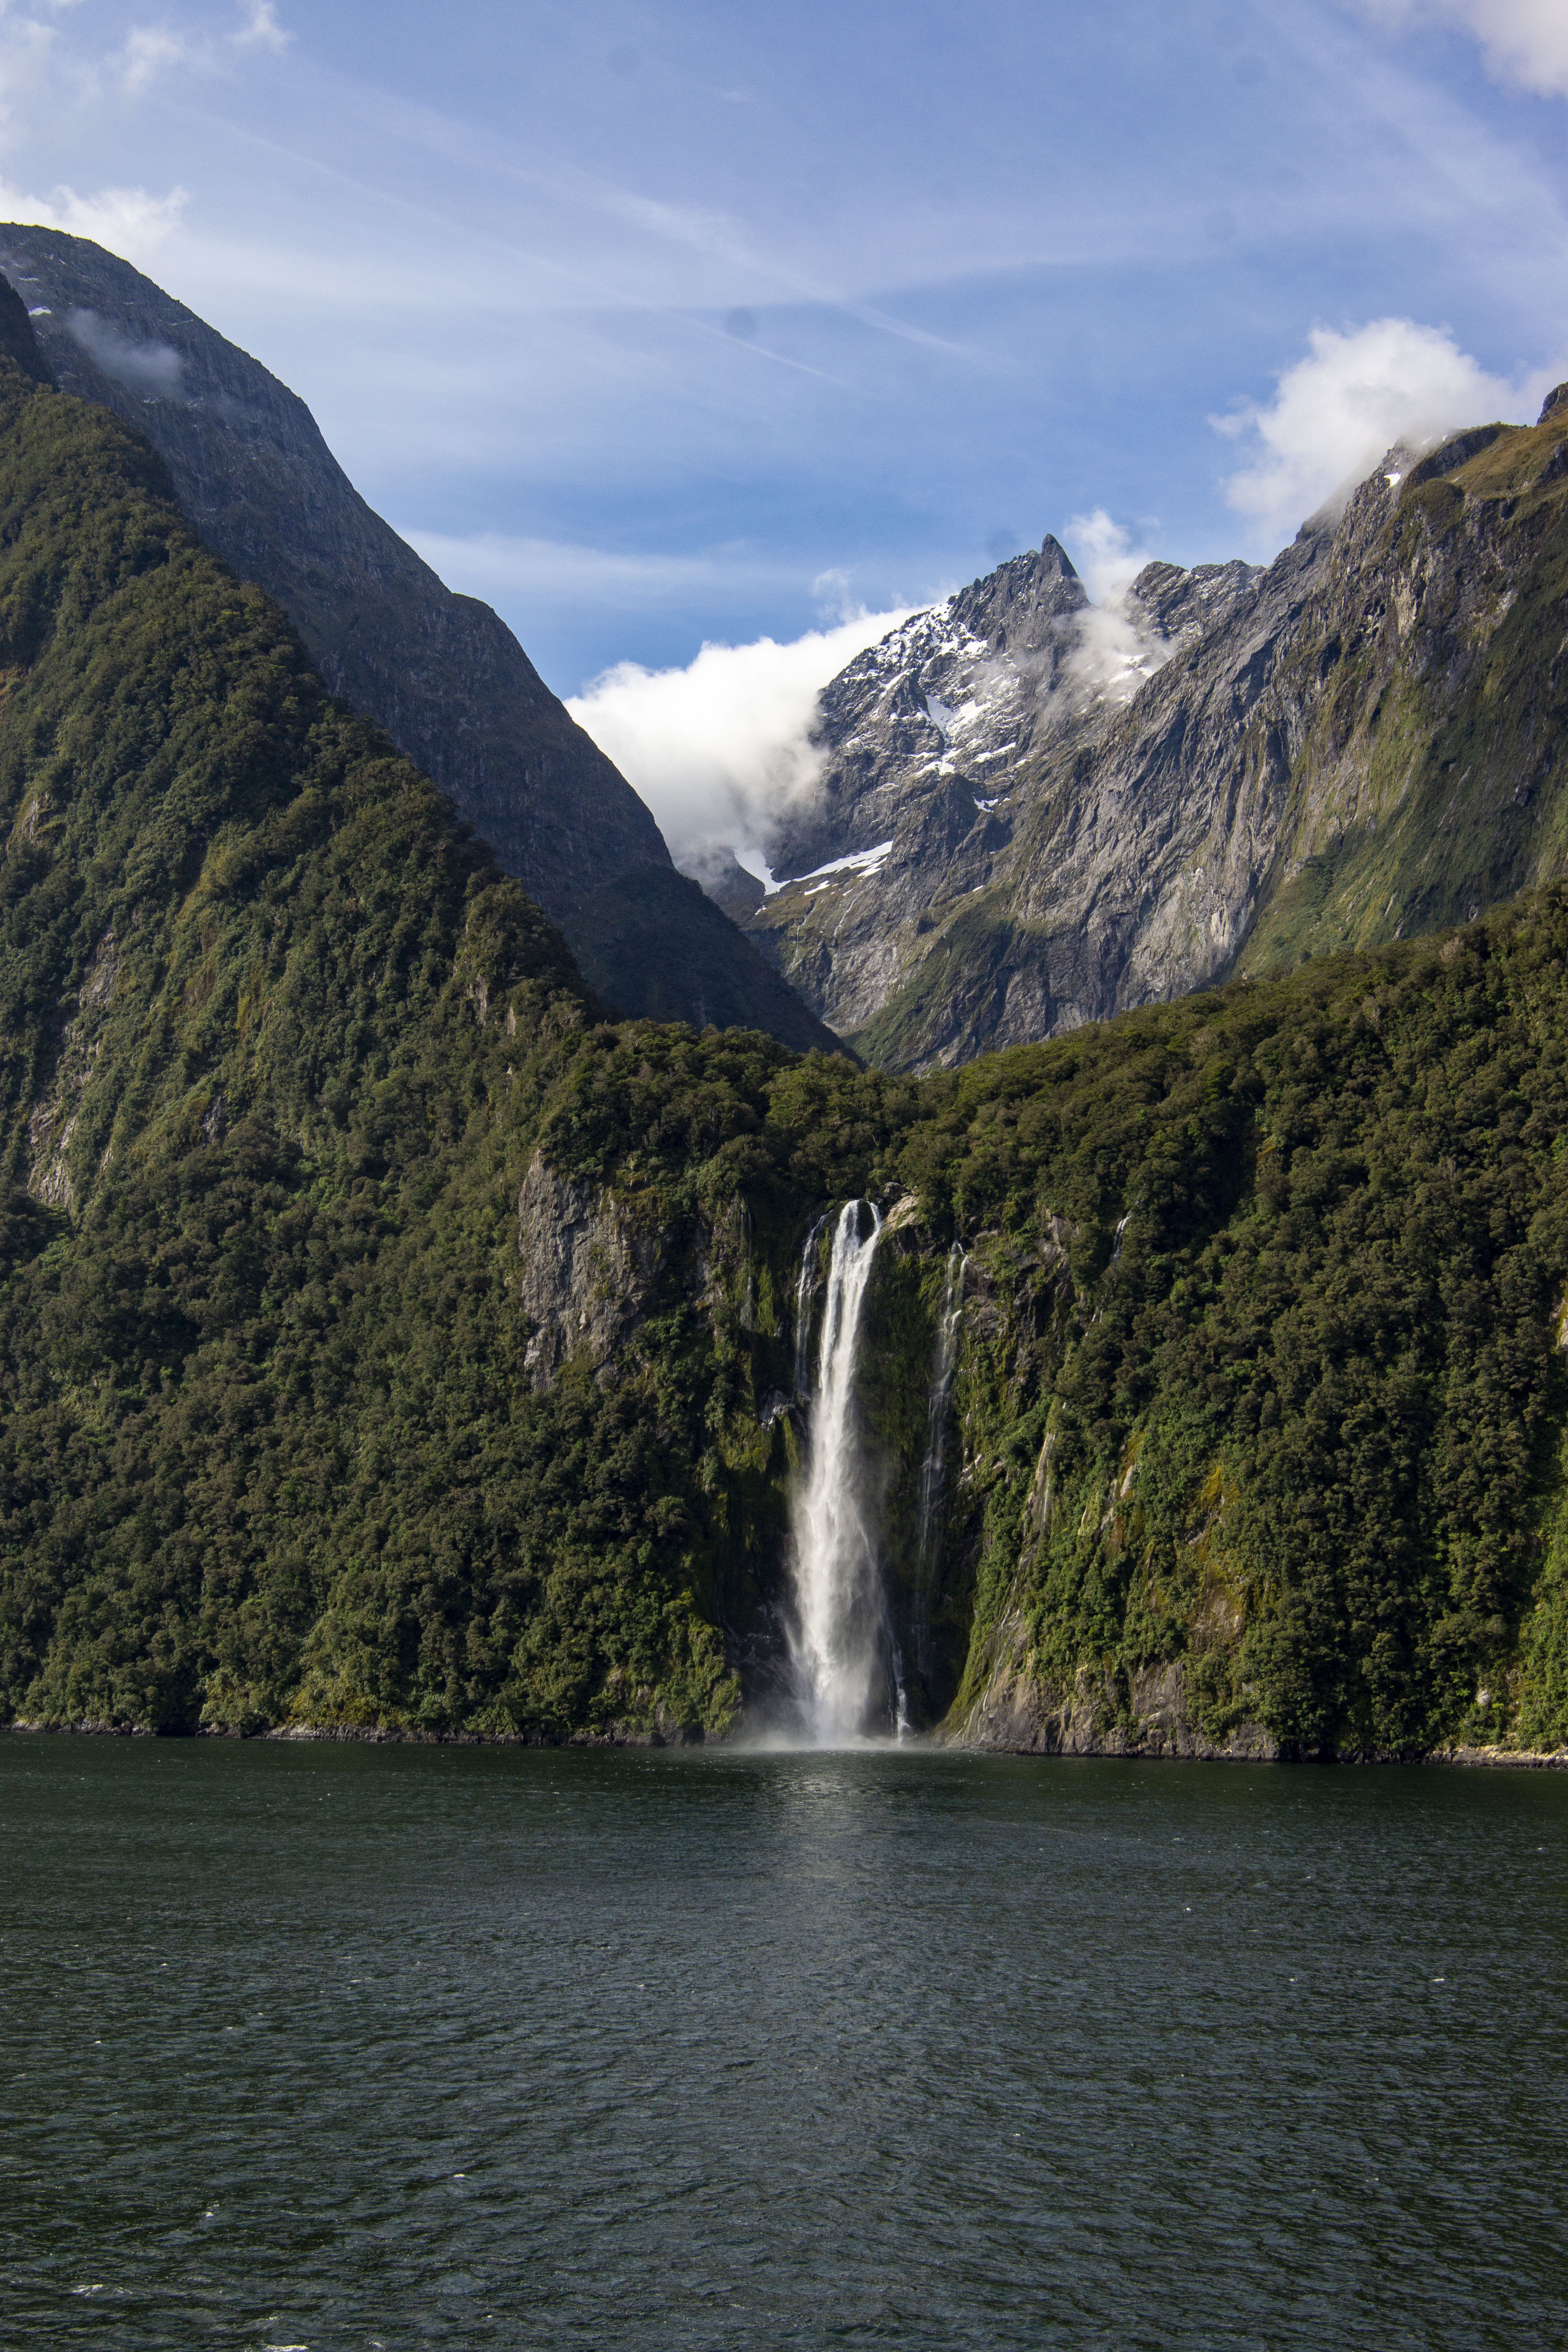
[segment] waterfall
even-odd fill
[[[793,1645],[796,1684],[810,1736],[818,1746],[840,1743],[862,1733],[879,1670],[885,1638],[885,1608],[863,1486],[855,1411],[855,1372],[861,1312],[883,1221],[874,1206],[853,1200],[843,1208],[834,1232],[811,1415],[808,1465],[792,1500],[796,1612]],[[810,1244],[796,1299],[805,1296]],[[861,1234],[862,1215],[869,1217],[869,1232]]]
[[[948,1257],[928,1403],[927,1446],[920,1475],[917,1551],[911,1620],[917,1672],[923,1677],[931,1672],[930,1619],[936,1579],[938,1514],[942,1491],[948,1414],[963,1311],[963,1285],[965,1254],[955,1242]]]
[[[804,1397],[808,1393],[810,1360],[811,1312],[817,1282],[820,1235],[826,1220],[826,1213],[812,1223],[803,1251],[795,1293],[794,1333],[795,1355],[795,1385],[797,1395]]]

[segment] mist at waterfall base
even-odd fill
[[[0,1922],[0,1998],[7,2023],[0,2284],[6,2352],[1485,2352],[1561,2344],[1568,2228],[1561,2189],[1561,2119],[1568,2092],[1568,1775],[991,1759],[917,1746],[797,1752],[537,1750],[0,1737],[6,1898]]]

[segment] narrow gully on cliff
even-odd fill
[[[873,1204],[852,1199],[840,1212],[833,1234],[805,1465],[791,1497],[796,1619],[792,1633],[792,1661],[805,1736],[812,1746],[840,1746],[865,1735],[877,1701],[887,1643],[887,1615],[857,1421],[856,1372],[862,1313],[883,1220]],[[814,1243],[808,1241],[798,1296],[802,1303],[809,1299]],[[895,1725],[905,1717],[900,1690]]]

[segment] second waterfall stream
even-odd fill
[[[792,1505],[796,1615],[793,1643],[796,1687],[808,1738],[819,1746],[839,1745],[864,1733],[883,1666],[885,1608],[857,1422],[855,1379],[862,1311],[883,1219],[872,1203],[851,1200],[835,1223],[811,1412],[807,1464]]]

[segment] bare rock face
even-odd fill
[[[1266,572],[1246,565],[1145,568],[1120,615],[1096,613],[1055,541],[910,623],[844,672],[824,696],[824,712],[858,711],[827,764],[822,805],[839,829],[808,837],[812,849],[842,840],[838,861],[780,889],[752,922],[802,995],[873,1058],[898,1067],[961,1062],[989,1047],[1038,1039],[1140,1002],[1203,985],[1231,960],[1253,912],[1289,772],[1289,747],[1252,719],[1326,543],[1309,536]],[[958,699],[946,705],[923,688],[940,661]],[[1016,593],[1020,565],[1035,567],[1034,594]],[[870,680],[886,677],[878,705],[867,710]],[[959,606],[987,630],[961,627]],[[921,737],[915,706],[931,703]]]
[[[37,1199],[70,1213],[76,1207],[76,1186],[70,1171],[69,1150],[78,1127],[82,1097],[102,1055],[104,1019],[113,998],[120,963],[120,947],[111,926],[100,941],[59,1036],[59,1048],[47,1088],[28,1114],[29,1169],[26,1189]]]
[[[785,819],[772,846],[773,872],[779,877],[798,878],[831,861],[866,853],[896,836],[945,780],[962,778],[972,787],[966,806],[972,826],[973,796],[1004,775],[1057,706],[1057,693],[1079,639],[1074,619],[1089,604],[1083,587],[1059,543],[1048,537],[1038,552],[1016,558],[942,605],[917,614],[847,665],[821,697],[817,735],[827,755],[817,794],[809,805]]]
[[[810,1003],[842,1035],[865,1028],[886,1004],[939,913],[989,886],[1014,835],[1013,776],[1096,696],[1097,683],[1084,649],[1085,592],[1064,550],[1049,537],[1038,551],[1014,559],[942,605],[916,614],[847,667],[822,695],[817,735],[826,757],[815,800],[785,819],[770,848],[773,873],[790,880],[753,918],[750,929]]]
[[[561,1178],[537,1153],[529,1168],[518,1202],[521,1308],[534,1328],[524,1358],[536,1390],[547,1388],[568,1357],[584,1349],[597,1374],[606,1374],[623,1340],[641,1323],[662,1266],[667,1239],[659,1232],[636,1233],[604,1188]]]
[[[1152,1664],[1131,1674],[1123,1695],[1110,1677],[1098,1678],[1081,1667],[1069,1688],[1058,1688],[1037,1672],[1022,1622],[1015,1616],[999,1626],[992,1643],[989,1675],[979,1698],[946,1735],[953,1744],[1003,1752],[1075,1756],[1137,1756],[1198,1760],[1275,1761],[1280,1746],[1261,1725],[1243,1722],[1216,1742],[1194,1723],[1187,1709],[1184,1674],[1180,1661]]]
[[[53,380],[23,300],[10,285],[0,280],[0,354],[35,383],[47,383]]]

